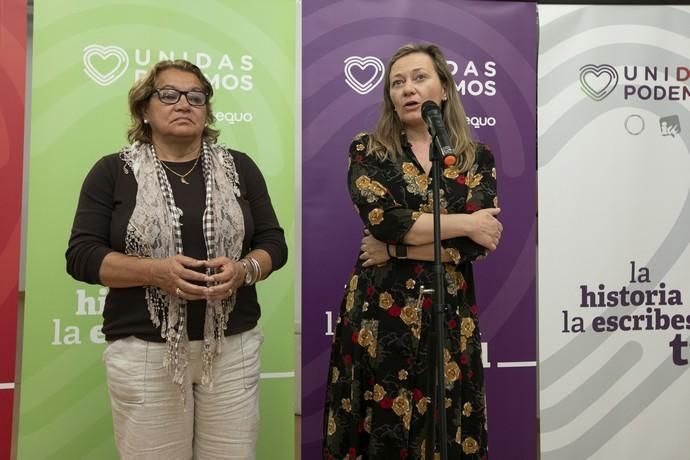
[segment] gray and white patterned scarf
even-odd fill
[[[125,174],[130,168],[137,183],[136,204],[127,228],[125,247],[125,253],[132,256],[162,259],[184,253],[180,220],[182,212],[175,204],[171,186],[151,144],[136,142],[120,152],[120,157],[125,163]],[[200,155],[206,190],[205,208],[203,216],[203,229],[208,259],[225,255],[232,260],[239,260],[245,232],[243,216],[237,198],[240,194],[238,177],[233,159],[228,149],[203,141]],[[187,383],[188,349],[189,341],[186,322],[186,301],[157,287],[145,285],[146,301],[152,323],[161,329],[161,334],[168,346],[164,363],[174,383],[180,385],[183,392]],[[224,335],[230,313],[234,307],[236,298],[234,293],[230,298],[207,301],[204,329],[202,360],[202,383],[212,385],[213,359],[221,352]]]

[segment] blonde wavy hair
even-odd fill
[[[132,143],[136,141],[151,143],[152,139],[151,125],[144,123],[144,112],[148,105],[150,98],[154,94],[157,77],[163,71],[171,68],[194,74],[199,80],[207,96],[206,111],[206,125],[201,136],[215,143],[219,135],[219,131],[211,127],[215,120],[212,109],[211,100],[213,93],[212,85],[197,66],[186,60],[164,60],[155,64],[144,77],[135,82],[128,95],[131,124],[128,130],[128,140]]]
[[[438,46],[434,44],[418,43],[411,43],[403,46],[396,51],[387,64],[384,77],[384,95],[383,106],[375,128],[371,134],[367,152],[376,154],[379,159],[394,158],[402,152],[401,132],[405,129],[395,110],[390,93],[390,74],[392,66],[401,58],[414,53],[425,53],[431,58],[436,72],[442,84],[446,89],[448,100],[441,103],[441,110],[457,160],[457,164],[462,172],[467,171],[474,162],[476,144],[472,139],[465,112],[458,95],[453,77],[447,63],[446,59]]]

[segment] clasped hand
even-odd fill
[[[208,260],[199,260],[181,255],[154,260],[151,269],[151,284],[179,297],[189,301],[205,299],[209,300],[226,298],[232,295],[244,282],[244,269],[243,265],[226,257],[219,257]],[[209,268],[216,269],[214,274],[210,276],[203,272],[195,271],[201,268]]]

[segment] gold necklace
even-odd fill
[[[200,156],[201,155],[198,155],[192,167],[187,172],[183,174],[179,174],[179,173],[175,171],[165,164],[165,162],[159,159],[160,163],[169,171],[180,178],[181,183],[188,185],[190,183],[186,180],[186,176],[188,176],[195,168],[199,160]]]

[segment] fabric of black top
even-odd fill
[[[136,202],[137,184],[130,168],[125,172],[124,163],[116,153],[100,159],[89,172],[82,187],[66,256],[68,273],[78,280],[100,285],[99,272],[103,258],[112,251],[124,253],[126,230]],[[240,183],[240,195],[238,201],[244,217],[245,233],[242,251],[243,256],[253,249],[263,249],[270,255],[273,271],[283,266],[287,259],[287,248],[283,231],[278,222],[262,175],[255,163],[244,153],[231,150]],[[106,299],[103,315],[104,321],[102,330],[108,342],[132,335],[144,340],[163,342],[159,328],[153,326],[145,300],[145,289],[141,287],[111,288]],[[184,254],[197,259],[207,259],[202,226],[205,198],[205,188],[200,161],[186,179],[190,184],[183,184],[180,179],[165,167],[176,204],[183,212],[181,224]],[[241,333],[254,327],[261,316],[255,286],[243,286],[237,292],[236,307],[230,315],[226,335]],[[190,340],[202,340],[206,301],[201,300],[188,303],[188,332]],[[168,167],[181,174],[187,173],[195,162],[166,163]]]

